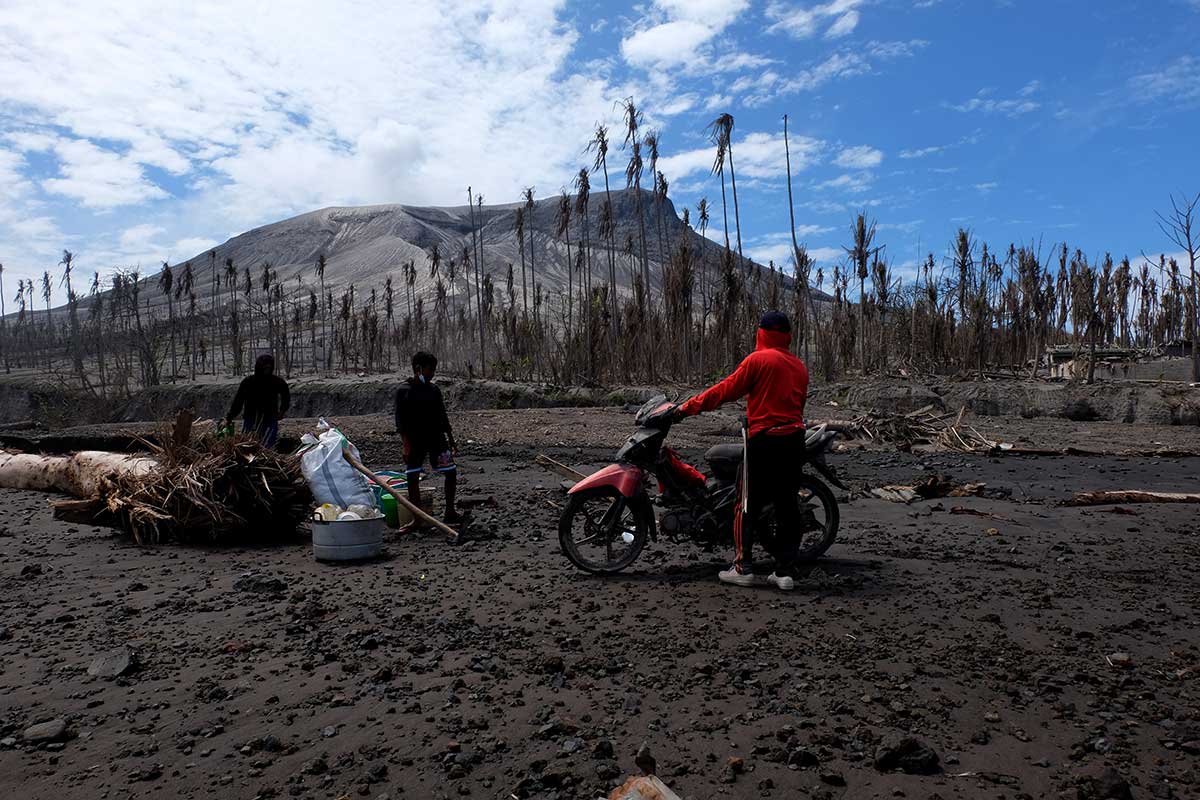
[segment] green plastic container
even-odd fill
[[[400,527],[399,514],[399,505],[395,498],[390,494],[386,493],[382,493],[379,504],[381,510],[385,516],[386,524],[391,528],[396,529]]]
[[[376,497],[378,507],[385,517],[387,525],[392,528],[398,528],[400,524],[399,504],[391,494],[384,491],[377,485],[371,485]],[[385,480],[394,491],[401,492],[407,491],[407,483],[405,474],[389,471],[377,472],[377,476]]]

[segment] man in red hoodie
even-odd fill
[[[748,509],[744,516],[740,502],[735,519],[735,559],[732,566],[719,574],[720,581],[749,587],[762,581],[754,574],[752,561],[753,523],[770,503],[775,509],[776,530],[772,550],[778,567],[766,580],[780,589],[789,590],[795,586],[790,574],[799,544],[796,535],[801,523],[798,501],[800,467],[805,449],[804,414],[809,378],[804,362],[790,353],[791,327],[788,318],[776,310],[764,315],[759,326],[755,351],[746,357],[729,377],[682,404],[676,413],[684,417],[715,409],[725,403],[747,396],[748,440]]]

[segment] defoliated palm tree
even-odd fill
[[[645,291],[643,295],[642,312],[645,319],[645,298],[650,293],[650,288],[645,223],[640,182],[643,171],[643,161],[641,153],[642,143],[638,134],[642,119],[642,112],[636,107],[633,97],[628,97],[623,103],[623,111],[626,134],[623,146],[631,148],[630,160],[626,169],[627,189],[632,186],[635,191],[635,209],[638,216],[642,280]]]
[[[608,138],[606,126],[598,123],[593,136],[587,147],[587,151],[595,153],[592,171],[602,170],[605,180],[605,201],[601,211],[600,233],[603,239],[607,233],[607,252],[609,269],[610,321],[611,347],[616,348],[618,309],[616,285],[615,244],[615,235],[609,178],[607,167]]]
[[[253,290],[254,288],[250,266],[243,267],[242,280],[242,291],[246,306],[248,323],[248,337],[249,353],[252,363],[256,356],[255,350],[256,346],[256,341],[254,327]]]
[[[709,129],[710,139],[716,148],[716,152],[711,174],[720,176],[722,196],[723,230],[726,250],[730,250],[730,245],[725,182],[725,166],[727,158],[727,141],[721,131],[710,125]]]
[[[475,217],[479,226],[478,249],[475,259],[475,285],[480,351],[480,373],[482,377],[486,377],[487,369],[485,333],[484,298],[484,251],[482,231],[483,219],[482,211],[483,205],[483,198],[481,194],[475,196],[476,212]],[[470,187],[467,195],[470,202]]]
[[[166,297],[168,305],[168,323],[170,334],[170,344],[172,363],[171,383],[175,383],[177,372],[176,343],[176,329],[174,315],[174,303],[172,291],[174,284],[174,278],[173,273],[167,261],[162,261],[162,271],[158,275],[158,286]]]
[[[735,211],[735,225],[737,233],[737,246],[739,261],[743,260],[740,232],[740,220],[736,188],[736,177],[733,159],[732,138],[732,132],[734,125],[734,117],[727,113],[723,113],[714,120],[708,127],[712,139],[716,142],[723,142],[723,147],[718,143],[719,157],[722,149],[728,160],[732,192]]]
[[[176,301],[186,295],[189,299],[187,340],[188,344],[187,353],[189,357],[189,371],[190,379],[194,382],[196,373],[196,352],[194,335],[195,331],[194,272],[191,262],[185,262],[182,278],[176,286]]]
[[[323,344],[325,352],[325,367],[327,371],[332,369],[332,359],[333,355],[332,338],[329,332],[329,315],[325,303],[321,303],[321,323]],[[320,285],[321,298],[326,296],[325,274],[327,267],[327,260],[324,253],[319,253],[316,265],[316,270]]]
[[[260,279],[261,290],[266,297],[266,318],[268,335],[267,348],[272,352],[275,348],[275,324],[272,312],[272,304],[271,289],[274,277],[270,261],[263,261]]]
[[[808,278],[811,262],[806,251],[803,251],[797,240],[796,232],[790,163],[790,150],[788,134],[788,117],[785,113],[783,118],[785,153],[785,161],[788,195],[790,228],[794,262],[793,279],[799,302],[798,322],[800,326],[802,335],[805,361],[810,362],[809,346],[809,331],[808,316],[811,303],[809,295]],[[914,299],[913,316],[914,324],[916,317],[916,304]],[[797,355],[801,345],[797,342]]]
[[[655,224],[658,242],[658,259],[661,264],[665,265],[669,260],[664,243],[663,216],[662,209],[666,195],[664,190],[665,180],[657,170],[661,137],[658,131],[650,130],[644,135],[643,140],[649,162],[650,175],[654,184],[653,189],[653,203],[655,214]]]
[[[518,243],[521,264],[522,284],[523,312],[526,317],[528,317],[528,299],[525,254],[525,243],[524,234],[525,224],[524,222],[525,214],[523,206],[518,206],[515,211],[514,220],[514,229]]]
[[[47,328],[48,334],[52,334],[53,323],[51,310],[52,286],[52,280],[48,270],[43,272],[41,293],[45,304],[47,317]],[[70,251],[64,251],[65,254]]]
[[[573,270],[573,260],[571,254],[570,229],[570,222],[572,210],[569,196],[564,188],[560,195],[556,216],[556,228],[555,235],[565,237],[567,252],[568,302],[567,336],[568,342],[573,331],[573,303],[574,295]]]
[[[705,371],[705,350],[706,322],[710,307],[711,295],[707,272],[707,261],[705,251],[707,239],[706,232],[710,219],[708,202],[706,198],[701,198],[697,207],[697,220],[700,233],[700,253],[699,257],[701,274],[700,286],[701,302],[701,327],[698,358],[699,362],[698,366],[700,377],[703,378]]]
[[[7,337],[7,329],[6,312],[4,307],[3,276],[4,269],[2,263],[0,263],[0,351],[2,354],[6,374],[10,372],[10,366]]]
[[[533,187],[526,187],[523,192],[525,215],[527,224],[526,229],[528,240],[529,256],[530,283],[535,295],[535,306],[534,319],[535,325],[540,326],[539,311],[536,300],[538,284],[536,278],[535,253],[534,251],[535,241],[534,233],[535,229],[535,205],[533,193]]]
[[[576,192],[575,201],[575,213],[581,226],[581,244],[585,261],[584,294],[586,301],[580,308],[586,315],[587,351],[589,355],[589,375],[594,377],[595,368],[592,320],[592,267],[588,213],[590,197],[590,182],[588,170],[582,167],[574,179]]]
[[[843,248],[851,260],[860,282],[859,312],[860,367],[865,376],[867,368],[867,347],[865,325],[865,281],[869,274],[870,259],[878,251],[871,249],[876,230],[876,221],[867,221],[864,213],[858,213],[851,230],[853,245],[849,248]]]

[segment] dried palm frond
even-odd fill
[[[131,535],[137,543],[248,544],[294,537],[310,509],[311,496],[300,470],[298,457],[272,451],[254,439],[206,436],[194,441],[181,441],[166,431],[155,439],[162,444],[146,443],[158,465],[148,473],[117,475],[103,482],[97,494],[88,500],[66,502],[73,517],[89,510],[94,519],[112,524]]]

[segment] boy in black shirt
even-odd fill
[[[454,457],[457,449],[440,390],[433,382],[438,359],[433,354],[422,351],[415,354],[412,359],[413,377],[404,382],[397,391],[395,402],[395,418],[396,432],[402,437],[408,483],[408,494],[411,501],[420,508],[420,475],[427,460],[434,471],[445,475],[445,523],[453,525],[462,521],[455,506],[457,475]],[[419,527],[415,521],[406,530]]]
[[[243,379],[240,384],[227,416],[227,422],[231,427],[234,418],[244,410],[243,432],[255,434],[267,447],[273,447],[277,441],[279,420],[283,418],[289,409],[290,395],[288,383],[274,374],[275,362],[273,356],[265,354],[256,358],[254,374]]]

